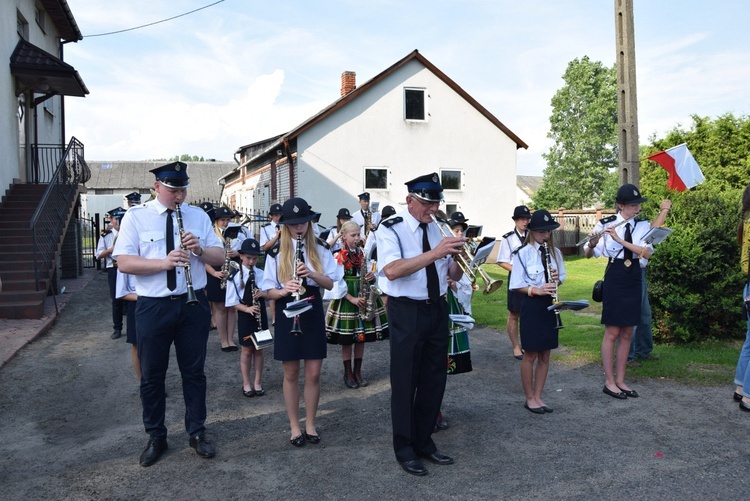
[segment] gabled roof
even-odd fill
[[[328,116],[359,96],[397,70],[413,60],[417,60],[446,84],[516,143],[517,148],[528,148],[528,145],[524,142],[485,108],[451,79],[423,56],[416,49],[405,57],[351,92],[342,97],[323,110],[283,136],[287,140],[293,139],[311,127],[324,118]]]
[[[89,92],[75,68],[58,58],[25,40],[20,39],[10,58],[11,73],[23,87],[20,91],[30,90],[42,94],[54,94],[83,97]]]

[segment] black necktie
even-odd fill
[[[174,229],[172,216],[173,210],[167,208],[166,235],[165,233],[166,245],[166,250],[167,256],[174,248]],[[167,286],[170,291],[174,291],[176,288],[176,270],[173,268],[167,271]]]
[[[432,262],[425,268],[427,277],[427,282],[428,296],[431,301],[437,301],[440,296],[439,280],[435,263]],[[427,252],[431,250],[431,247],[429,243],[427,230],[428,226],[426,222],[419,225],[423,232],[422,244],[423,246],[423,252]]]
[[[245,286],[243,297],[242,304],[249,306],[252,305],[254,300],[252,292],[252,288],[250,282],[252,281],[254,284],[254,270],[250,270],[250,272],[248,276],[248,280]]]
[[[627,223],[624,238],[625,242],[632,243],[632,240],[631,227],[630,223]],[[623,258],[626,259],[633,259],[633,255],[632,251],[626,248],[624,248]]]

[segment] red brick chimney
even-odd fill
[[[349,93],[356,89],[356,73],[352,71],[344,71],[341,76],[341,96],[344,96]]]

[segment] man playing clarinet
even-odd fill
[[[137,348],[142,376],[140,390],[145,431],[149,434],[149,442],[140,457],[140,464],[145,467],[154,464],[168,447],[165,420],[166,393],[165,380],[171,345],[175,345],[176,357],[182,377],[186,430],[190,437],[189,444],[201,457],[208,458],[215,456],[215,448],[205,437],[206,402],[206,380],[204,369],[210,320],[210,309],[203,290],[206,284],[205,263],[218,266],[224,262],[224,249],[213,229],[209,218],[203,210],[184,203],[189,182],[186,163],[176,162],[150,170],[155,174],[154,190],[157,198],[143,205],[131,207],[123,218],[121,229],[113,254],[118,261],[120,271],[134,276],[137,296],[136,317],[138,328]],[[187,297],[194,290],[195,299]]]

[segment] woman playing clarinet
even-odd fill
[[[282,228],[278,246],[271,249],[267,256],[263,279],[259,287],[266,292],[268,299],[275,300],[276,315],[274,349],[274,358],[283,362],[283,393],[291,430],[290,444],[301,448],[307,442],[315,444],[321,442],[315,423],[320,392],[320,374],[323,360],[326,356],[325,316],[320,288],[330,290],[335,282],[341,279],[342,275],[332,255],[323,242],[316,238],[311,224],[317,214],[311,211],[307,202],[300,198],[292,198],[283,203],[281,220]],[[299,410],[299,384],[301,360],[305,360],[304,367],[305,380],[303,394],[306,412],[305,431],[301,430],[298,416]],[[299,298],[309,301],[312,309],[289,318],[284,312],[290,302]]]
[[[546,210],[537,210],[532,216],[527,228],[528,232],[525,243],[514,256],[512,265],[515,272],[511,274],[509,289],[524,293],[520,313],[520,326],[521,342],[524,355],[521,365],[521,381],[525,396],[524,407],[533,413],[539,414],[550,413],[554,410],[543,401],[542,395],[548,372],[551,349],[558,348],[558,331],[561,326],[555,312],[547,309],[553,302],[553,298],[557,293],[557,287],[564,282],[566,274],[561,252],[554,246],[551,232],[560,226]]]

